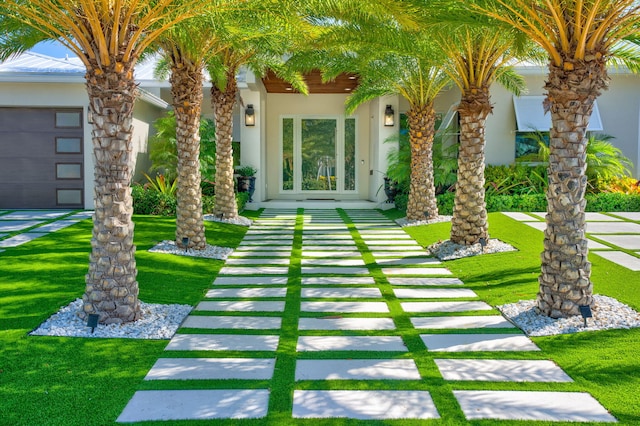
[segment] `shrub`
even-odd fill
[[[547,170],[546,166],[531,166],[516,163],[512,165],[490,165],[485,167],[485,190],[487,196],[494,195],[538,194],[544,194],[547,186]]]
[[[597,194],[586,194],[585,198],[587,199],[586,211],[595,212],[605,212],[628,211],[640,211],[640,195],[631,195],[619,193],[601,193]]]
[[[149,215],[172,216],[176,216],[176,200],[174,196],[151,190],[145,189],[143,186],[137,185],[132,186],[132,191],[134,214]]]

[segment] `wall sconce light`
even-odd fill
[[[253,104],[248,104],[245,110],[245,126],[249,126],[250,127],[255,126],[255,111],[253,107]]]
[[[394,111],[391,105],[387,105],[385,110],[384,117],[384,126],[390,127],[394,126],[395,122]]]

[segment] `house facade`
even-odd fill
[[[386,196],[381,189],[387,166],[387,153],[395,145],[384,141],[399,133],[400,115],[408,110],[408,102],[397,96],[387,96],[364,104],[351,114],[345,114],[344,102],[357,83],[357,78],[346,75],[330,84],[321,84],[317,75],[308,75],[310,95],[296,94],[288,85],[269,74],[261,80],[248,71],[238,76],[241,99],[234,114],[234,141],[240,142],[241,164],[257,167],[256,190],[250,208],[305,205],[317,207],[384,208]],[[93,208],[93,165],[83,67],[77,61],[51,58],[28,53],[19,58],[0,64],[0,177],[4,184],[0,190],[0,208],[73,207]],[[517,70],[526,78],[528,94],[517,98],[496,84],[491,92],[494,111],[487,121],[486,161],[490,164],[511,164],[531,151],[526,135],[533,130],[547,131],[551,121],[541,108],[546,68],[537,66],[525,66]],[[640,178],[640,77],[626,72],[612,70],[610,86],[599,98],[591,122],[591,130],[613,135],[613,141],[634,163],[633,175]],[[148,169],[147,142],[153,131],[152,122],[166,111],[171,101],[169,83],[153,79],[153,64],[142,64],[135,72],[142,94],[136,105],[134,142],[137,176]],[[435,105],[443,126],[456,124],[455,106],[460,97],[458,90],[452,87],[439,95]],[[209,92],[210,86],[204,85],[203,115],[212,119]],[[393,110],[393,123],[385,122],[385,115]]]

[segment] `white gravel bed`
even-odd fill
[[[566,318],[554,319],[538,313],[535,300],[520,301],[516,303],[497,306],[504,316],[530,336],[545,336],[589,331],[613,329],[626,329],[640,327],[640,314],[628,306],[610,297],[599,295],[594,295],[594,305],[592,309],[593,318],[587,318],[587,327],[584,326],[584,320],[581,315]]]
[[[428,252],[435,257],[441,260],[451,260],[466,257],[474,256],[483,254],[487,254],[503,252],[516,251],[517,249],[512,246],[497,239],[489,239],[484,248],[478,243],[470,246],[453,243],[449,240],[442,241],[431,245],[427,247]]]
[[[82,299],[77,299],[68,305],[64,306],[33,331],[29,335],[48,336],[81,337],[106,338],[162,339],[171,339],[184,319],[192,311],[192,306],[175,304],[171,305],[151,304],[141,302],[142,318],[134,322],[120,325],[116,324],[103,325],[99,324],[92,333],[86,322],[80,319],[77,314],[83,309]]]
[[[207,221],[212,221],[232,224],[244,226],[252,226],[253,221],[247,218],[242,216],[238,216],[237,218],[231,219],[227,219],[221,218],[212,214],[204,214],[203,219]]]
[[[190,249],[186,250],[178,247],[174,241],[165,240],[148,250],[150,252],[154,252],[194,257],[218,259],[219,260],[226,260],[229,255],[233,252],[233,249],[225,247],[215,246],[207,244],[205,250],[196,250]]]
[[[452,220],[452,216],[440,215],[436,218],[427,220],[414,221],[409,221],[406,217],[394,220],[396,223],[402,227],[407,227],[425,225],[434,224],[432,223],[448,222]]]

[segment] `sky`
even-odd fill
[[[42,54],[57,58],[63,58],[67,55],[71,56],[75,56],[71,51],[59,43],[57,42],[40,42],[30,51]]]

